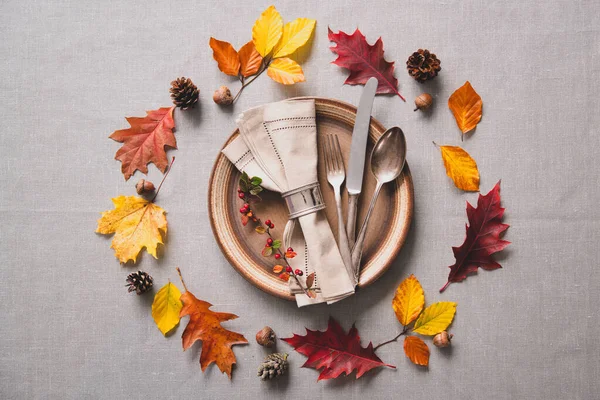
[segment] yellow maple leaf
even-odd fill
[[[289,55],[307,43],[311,36],[316,24],[316,20],[304,18],[297,18],[297,19],[286,24],[283,28],[283,33],[278,45],[275,48],[273,57],[276,58],[284,57]]]
[[[424,335],[429,335],[431,336],[443,331],[449,326],[453,319],[456,311],[457,304],[454,302],[437,302],[426,308],[416,321],[414,325],[413,332],[414,332]]]
[[[277,82],[286,85],[290,85],[299,82],[303,82],[305,79],[301,66],[290,58],[278,58],[271,62],[267,70],[267,75]]]
[[[276,45],[277,45],[281,38],[283,29],[283,20],[281,16],[274,6],[271,6],[266,9],[256,21],[252,29],[252,38],[257,51],[263,57],[267,56]]]
[[[98,224],[96,232],[103,234],[114,234],[111,247],[115,250],[115,255],[122,264],[131,260],[135,263],[141,250],[145,247],[148,253],[157,258],[157,250],[158,244],[164,244],[163,240],[167,233],[167,225],[166,212],[160,207],[149,201],[137,196],[120,196],[112,199],[115,209],[103,212]]]
[[[453,181],[457,188],[467,191],[478,191],[480,178],[476,162],[467,152],[460,147],[456,146],[440,146],[442,157],[447,174]]]
[[[158,328],[165,336],[174,328],[179,324],[180,318],[180,312],[183,306],[181,299],[181,292],[175,285],[169,282],[157,292],[154,298],[152,306],[152,316]]]
[[[408,325],[418,317],[419,313],[423,310],[424,304],[424,292],[422,286],[415,276],[412,274],[402,282],[398,287],[392,302],[392,306],[394,310],[399,322],[404,326]]]
[[[468,80],[464,85],[455,91],[449,98],[448,105],[456,120],[458,126],[462,133],[463,134],[468,132],[475,128],[481,119],[482,115],[482,99],[474,89]]]

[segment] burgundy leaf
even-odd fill
[[[451,282],[459,282],[467,278],[468,274],[475,273],[479,267],[490,270],[501,268],[500,264],[493,260],[491,255],[504,249],[510,242],[500,239],[500,235],[510,226],[501,222],[505,209],[500,207],[500,180],[487,195],[479,195],[477,209],[467,202],[467,214],[469,223],[466,227],[466,239],[460,247],[453,247],[453,252],[456,260],[455,264],[449,267],[451,270],[446,285],[439,290],[444,291]]]
[[[360,84],[364,85],[370,77],[374,77],[378,79],[378,87],[376,93],[381,94],[395,94],[405,101],[404,97],[398,92],[398,82],[394,75],[394,62],[389,62],[384,59],[383,43],[381,37],[376,41],[374,45],[369,45],[366,40],[365,36],[357,28],[351,36],[342,31],[335,33],[328,27],[328,39],[337,45],[329,48],[339,56],[333,63],[350,71],[350,74],[344,83],[352,85]]]
[[[309,357],[302,367],[313,368],[317,370],[322,369],[317,380],[324,380],[336,378],[343,373],[349,375],[356,369],[356,379],[360,378],[363,374],[374,368],[385,366],[395,369],[395,366],[383,363],[375,353],[371,341],[365,349],[360,345],[360,337],[354,325],[347,334],[336,320],[330,318],[326,332],[306,330],[307,334],[303,336],[294,334],[292,338],[281,339],[293,347],[298,352]]]

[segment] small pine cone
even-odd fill
[[[264,361],[259,367],[257,375],[263,380],[267,380],[271,379],[276,378],[284,374],[287,369],[288,365],[287,358],[289,354],[283,353],[274,353],[267,356]]]
[[[147,291],[152,288],[153,284],[153,279],[148,273],[141,271],[137,271],[139,272],[132,273],[126,278],[127,283],[126,287],[128,287],[128,292],[132,292],[134,291],[139,295]]]
[[[435,54],[431,53],[427,50],[419,49],[418,51],[413,53],[408,59],[406,63],[409,75],[419,82],[423,83],[428,80],[435,78],[441,70],[440,61]]]
[[[185,110],[194,106],[198,100],[199,95],[199,91],[196,86],[190,78],[181,77],[171,82],[171,86],[170,91],[172,100],[175,105],[183,110]]]

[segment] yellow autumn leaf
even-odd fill
[[[457,188],[467,191],[478,191],[480,178],[476,162],[465,150],[457,146],[440,146],[442,157],[447,174],[453,181]]]
[[[167,225],[166,212],[154,203],[137,196],[120,196],[112,199],[115,209],[103,212],[98,224],[96,232],[103,234],[114,234],[111,247],[115,250],[115,255],[122,264],[131,260],[135,263],[141,250],[145,247],[148,253],[157,258],[157,250],[158,244],[162,244],[167,232]]]
[[[273,57],[276,58],[284,57],[291,54],[298,49],[307,43],[311,36],[316,24],[316,20],[304,18],[297,18],[297,19],[286,24],[283,28],[283,33],[280,42],[275,48]]]
[[[181,293],[180,291],[173,283],[169,282],[156,293],[152,306],[152,316],[158,328],[165,336],[174,328],[179,324],[180,318],[180,312],[183,306],[181,299],[180,301]]]
[[[413,332],[424,335],[428,335],[432,336],[445,330],[451,323],[455,314],[457,304],[454,302],[439,302],[433,304],[426,308],[416,321],[413,328]]]
[[[299,82],[303,82],[305,79],[301,66],[290,58],[278,58],[271,62],[267,70],[267,75],[277,82],[286,85],[290,85]]]
[[[412,274],[402,282],[398,287],[392,302],[392,306],[399,322],[404,326],[408,325],[418,317],[424,306],[424,292],[422,286],[415,276]]]
[[[256,21],[252,29],[252,39],[259,54],[264,57],[268,55],[281,39],[283,27],[283,19],[274,6],[271,6],[266,9]]]
[[[482,116],[482,99],[467,80],[464,85],[455,91],[449,98],[448,105],[455,118],[459,128],[463,134],[468,132],[475,128],[480,121]]]

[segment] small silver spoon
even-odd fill
[[[358,282],[360,273],[360,263],[362,255],[363,247],[369,220],[373,209],[381,189],[384,184],[395,180],[401,174],[406,158],[406,142],[404,134],[399,127],[393,127],[389,129],[379,138],[372,151],[370,160],[371,170],[377,181],[376,187],[366,216],[358,235],[357,240],[352,250],[352,262],[355,273],[355,281]]]

